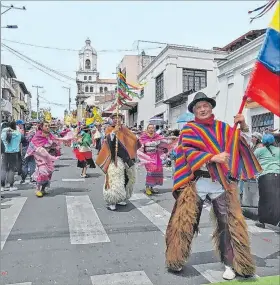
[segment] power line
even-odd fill
[[[54,79],[55,79],[61,82],[69,84],[68,82],[60,79],[56,77],[51,74],[40,68],[28,61],[24,58],[11,50],[7,48],[6,49],[20,59],[27,63],[31,65],[42,72],[46,74]],[[70,86],[75,86],[73,85],[72,85]],[[1,45],[3,45],[2,43]]]
[[[47,46],[38,45],[34,44],[27,43],[11,40],[6,39],[2,39],[2,41],[12,42],[13,43],[29,46],[39,48],[50,49],[63,51],[78,52],[80,51],[77,49],[62,48]],[[96,51],[99,53],[114,52],[123,52],[132,51],[136,51],[139,49],[118,49],[110,50],[102,49],[104,50],[100,50]],[[163,47],[161,46],[157,46],[159,47],[155,47],[145,48],[145,50],[153,50],[158,49]]]
[[[38,65],[56,74],[69,80],[71,80],[75,81],[77,80],[67,75],[64,75],[64,74],[53,69],[37,61],[30,58],[31,57],[26,56],[18,51],[2,43],[1,44],[1,45],[9,49],[25,58]]]

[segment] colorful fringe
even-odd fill
[[[174,181],[173,192],[183,187],[194,179],[194,172],[199,169],[215,155],[225,151],[228,140],[233,130],[229,125],[223,122],[216,120],[214,123],[214,127],[209,127],[193,122],[187,123],[182,130],[177,149],[177,154],[175,166]],[[234,133],[234,139],[230,151],[230,158],[229,165],[212,163],[207,164],[208,169],[212,179],[220,182],[226,190],[229,189],[230,177],[245,180],[254,178],[256,173],[261,171],[261,167],[245,141],[240,135],[240,131],[239,130]]]

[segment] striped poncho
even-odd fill
[[[194,172],[206,164],[211,177],[213,181],[218,181],[223,185],[224,189],[228,189],[229,178],[241,179],[245,180],[254,178],[257,172],[261,171],[261,168],[257,160],[243,137],[241,137],[240,130],[236,130],[233,142],[230,148],[230,158],[229,165],[210,162],[210,159],[215,155],[225,151],[227,143],[233,130],[228,124],[214,119],[213,125],[204,125],[193,121],[186,124],[182,130],[176,152],[177,152],[175,166],[174,181],[173,192],[185,186],[194,179]]]

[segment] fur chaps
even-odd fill
[[[168,268],[172,270],[176,270],[183,266],[187,260],[191,252],[191,246],[192,242],[195,232],[194,226],[196,223],[198,211],[197,196],[196,188],[194,183],[190,183],[180,194],[174,206],[169,223],[167,227],[166,234],[166,264]]]
[[[126,169],[126,175],[127,173],[128,180],[127,184],[125,188],[126,192],[126,199],[130,199],[133,193],[134,186],[136,179],[136,169],[134,164],[132,167]]]
[[[243,215],[240,203],[238,196],[238,189],[236,183],[230,183],[229,188],[226,192],[227,213],[228,225],[231,238],[231,243],[233,250],[233,269],[240,275],[244,276],[248,275],[251,276],[255,274],[255,266],[252,255],[250,249],[250,241],[248,233],[247,226],[245,219]],[[217,220],[215,230],[213,235],[213,239],[216,250],[220,253],[219,246],[219,232],[217,224]]]
[[[117,160],[117,167],[114,162],[111,162],[108,168],[107,174],[105,179],[105,183],[103,189],[103,194],[105,202],[109,205],[113,205],[118,203],[124,201],[132,196],[133,191],[133,187],[135,183],[135,175],[136,177],[135,165],[127,169],[122,159],[118,157]],[[125,170],[128,177],[128,181],[125,187]]]

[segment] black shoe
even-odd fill
[[[265,224],[260,222],[256,222],[255,225],[260,228],[265,228]]]

